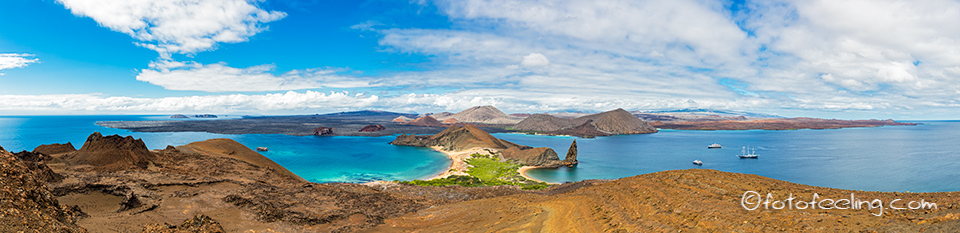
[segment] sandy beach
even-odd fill
[[[464,172],[467,170],[467,166],[466,159],[470,158],[472,154],[489,154],[487,151],[481,148],[473,148],[468,150],[460,151],[450,151],[444,150],[438,146],[429,147],[434,150],[442,153],[448,157],[452,161],[450,166],[441,173],[428,178],[423,180],[430,180],[444,178],[454,175],[462,175],[467,176],[468,174]]]
[[[536,179],[531,177],[526,174],[527,171],[533,169],[541,168],[542,167],[534,166],[523,166],[518,169],[519,174],[523,177],[529,180],[532,180],[538,182],[542,182],[553,185],[559,184],[561,183],[553,183],[540,180]]]
[[[468,175],[466,172],[468,165],[465,160],[471,158],[471,154],[489,154],[488,149],[482,148],[473,148],[462,151],[447,151],[438,146],[431,147],[431,148],[446,155],[452,162],[448,169],[441,173],[423,180],[430,180],[444,178],[454,175]],[[526,171],[532,169],[541,168],[536,166],[523,166],[518,169],[519,174],[526,179],[551,184],[560,184],[558,183],[552,183],[539,180],[526,175]]]

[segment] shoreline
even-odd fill
[[[443,172],[428,177],[421,180],[431,180],[445,178],[454,175],[460,175],[469,176],[465,173],[467,166],[466,159],[470,157],[471,154],[478,153],[485,153],[487,152],[480,148],[473,148],[468,150],[462,151],[450,151],[444,150],[438,146],[433,146],[428,148],[430,148],[447,156],[447,158],[451,160],[450,164]]]
[[[526,174],[526,172],[533,169],[547,168],[549,167],[529,166],[523,166],[518,169],[519,174],[526,179],[531,180],[537,182],[541,182],[546,183],[552,185],[557,185],[562,183],[553,183],[540,180],[531,177]]]
[[[430,148],[447,156],[451,161],[450,165],[442,172],[428,177],[421,180],[429,180],[440,179],[455,175],[469,176],[466,172],[468,165],[465,160],[471,158],[471,154],[489,154],[487,149],[478,147],[462,151],[447,151],[438,146],[432,146]],[[545,168],[547,167],[533,166],[521,166],[517,171],[523,178],[534,181],[546,183],[552,185],[556,185],[561,183],[553,183],[540,180],[531,177],[526,174],[527,171],[533,169]]]

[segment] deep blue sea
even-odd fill
[[[667,170],[701,168],[754,174],[809,185],[858,190],[931,192],[936,191],[960,191],[960,121],[925,121],[923,125],[829,130],[748,131],[688,131],[664,130],[654,134],[585,138],[515,134],[494,134],[499,138],[534,147],[546,146],[555,149],[562,158],[573,139],[578,141],[580,163],[576,168],[538,169],[527,173],[535,178],[555,182],[618,178]],[[270,151],[262,153],[300,176],[315,182],[362,182],[374,180],[409,180],[428,177],[446,170],[449,162],[444,155],[424,148],[388,145],[395,137],[304,137],[270,134],[229,135],[194,132],[156,133],[138,133],[96,126],[95,121],[128,120],[172,120],[166,116],[0,116],[0,145],[9,151],[30,150],[41,144],[72,142],[79,149],[89,134],[97,130],[104,134],[130,135],[143,139],[150,149],[160,149],[168,145],[180,145],[212,138],[231,138],[251,148],[262,146],[269,147]],[[742,146],[755,147],[760,159],[738,159]],[[723,145],[723,149],[706,149],[712,142]],[[703,160],[703,166],[692,165],[693,160]]]

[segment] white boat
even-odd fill
[[[744,147],[742,148],[742,152],[740,155],[736,155],[740,158],[743,159],[748,159],[752,158],[754,159],[758,158],[758,156],[755,152],[755,148],[750,148]]]
[[[694,160],[693,163],[694,164],[699,166],[703,164],[702,161],[698,160]]]
[[[717,149],[721,148],[721,145],[716,143],[712,144],[707,146],[709,147],[707,148],[712,149]]]
[[[259,151],[268,151],[268,148],[266,147],[257,147],[256,150]]]

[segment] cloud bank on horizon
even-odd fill
[[[315,23],[302,18],[311,11],[282,8],[282,4],[259,0],[94,1],[62,0],[56,1],[76,17],[93,19],[100,27],[128,35],[137,46],[157,52],[156,59],[144,61],[129,78],[164,88],[160,98],[73,93],[38,95],[0,95],[0,112],[118,112],[122,113],[211,112],[305,113],[366,109],[421,111],[459,110],[478,105],[494,105],[508,112],[536,112],[562,110],[606,110],[617,108],[644,110],[695,108],[749,110],[772,113],[818,116],[878,115],[882,117],[923,118],[933,116],[957,118],[960,93],[960,27],[951,27],[960,21],[960,2],[942,0],[916,1],[678,1],[470,0],[414,1],[408,4],[418,9],[409,15],[434,14],[447,20],[444,25],[406,24],[403,17],[369,17],[320,34],[319,38],[340,33],[377,40],[372,49],[379,54],[422,57],[414,69],[369,69],[321,64],[289,68],[290,60],[242,62],[243,66],[231,66],[231,57],[206,58],[218,53],[218,46],[232,44],[260,44],[258,37],[290,36],[307,38]],[[24,71],[39,60],[30,54],[0,54],[0,70],[16,68]],[[352,11],[367,11],[380,0],[371,0]],[[319,56],[349,56],[344,54],[294,54],[290,57]],[[325,41],[314,46],[334,46],[348,41]],[[279,30],[268,26],[291,21]]]

